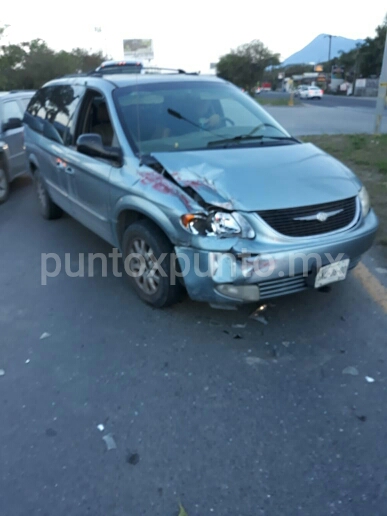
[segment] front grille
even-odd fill
[[[356,214],[356,207],[357,197],[352,197],[347,199],[323,204],[293,208],[276,210],[269,210],[257,212],[259,216],[276,231],[284,235],[294,237],[305,237],[323,234],[342,229],[353,222]],[[325,221],[321,221],[316,218],[317,214],[322,213],[328,214],[340,210],[339,213],[331,215]],[[305,220],[294,220],[298,218],[302,218]]]

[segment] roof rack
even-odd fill
[[[198,72],[186,72],[185,70],[181,69],[177,69],[158,67],[143,67],[141,73],[144,73],[144,71],[151,70],[155,70],[156,72],[160,72],[164,71],[169,72],[180,74],[189,75],[198,75]]]
[[[139,75],[156,73],[155,74],[164,72],[176,74],[193,75],[199,75],[199,72],[187,72],[181,69],[177,69],[158,67],[141,67],[138,72]],[[102,73],[94,70],[84,73],[67,74],[59,78],[67,78],[90,77],[98,77],[103,78],[107,75],[115,75],[114,72],[110,74],[107,72],[108,68],[106,66],[106,73]],[[136,73],[132,73],[129,75],[136,75]]]

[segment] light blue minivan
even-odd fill
[[[127,278],[141,299],[157,307],[174,304],[185,290],[192,299],[220,307],[234,306],[298,292],[308,288],[317,289],[344,279],[373,243],[378,224],[366,190],[359,180],[346,166],[310,143],[304,143],[293,137],[250,97],[231,84],[216,77],[205,77],[179,72],[74,76],[55,80],[44,85],[31,100],[24,119],[28,160],[35,182],[42,213],[48,219],[57,218],[65,211],[108,242],[119,249]]]

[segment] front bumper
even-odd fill
[[[227,251],[216,251],[191,247],[179,247],[175,248],[185,286],[191,299],[218,305],[233,305],[253,302],[294,293],[310,288],[311,284],[310,278],[320,267],[339,260],[350,259],[349,269],[355,267],[365,252],[372,246],[378,226],[378,219],[372,210],[358,226],[345,232],[309,239],[301,244],[300,239],[274,246],[270,253],[266,244],[260,248],[258,241],[250,242],[250,249],[241,248],[240,242]],[[236,288],[229,289],[230,284]]]

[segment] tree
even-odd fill
[[[383,23],[376,28],[376,36],[373,38],[367,38],[363,44],[358,44],[355,49],[348,52],[340,52],[340,56],[324,64],[324,69],[331,71],[332,65],[336,64],[344,67],[346,73],[349,78],[358,76],[369,77],[372,75],[379,76],[381,71],[385,40],[387,33],[387,14]]]
[[[23,89],[37,89],[46,82],[53,79],[67,74],[91,71],[101,64],[106,58],[101,52],[94,53],[90,53],[83,49],[77,48],[69,52],[63,50],[58,52],[51,49],[42,39],[35,39],[29,42],[23,42],[17,45],[15,44],[4,45],[0,46],[0,90]],[[0,28],[0,37],[4,30]]]
[[[249,43],[240,46],[235,50],[221,57],[217,65],[217,75],[251,92],[253,91],[258,82],[262,80],[266,67],[273,66],[279,64],[279,54],[273,54],[260,40],[254,40]]]

